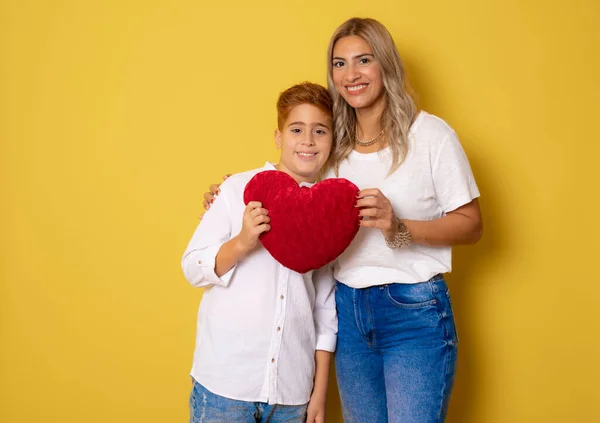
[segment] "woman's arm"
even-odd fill
[[[476,198],[469,203],[453,211],[438,219],[427,221],[400,219],[407,227],[411,235],[412,242],[418,244],[430,246],[446,246],[475,244],[481,239],[483,232],[483,226],[479,204]],[[391,237],[395,236],[395,231]]]
[[[483,232],[482,220],[478,200],[473,200],[440,218],[426,221],[412,220],[400,218],[410,233],[412,243],[431,246],[450,246],[464,244],[473,244],[479,241]],[[361,220],[360,225],[364,227],[370,227],[379,228],[386,239],[394,239],[398,226],[398,218],[394,213],[389,201],[381,191],[375,188],[360,191],[356,205],[360,209],[359,216],[369,216],[368,220]]]

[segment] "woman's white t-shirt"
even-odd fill
[[[470,202],[480,195],[466,155],[454,131],[440,118],[421,111],[409,131],[409,150],[406,159],[396,171],[388,176],[392,163],[391,149],[387,148],[376,153],[362,154],[354,151],[341,163],[338,177],[345,178],[357,185],[360,189],[379,188],[389,200],[397,217],[413,220],[433,220]],[[337,260],[334,273],[337,280],[353,288],[361,288],[391,283],[415,283],[427,281],[437,273],[451,272],[451,247],[432,247],[413,244],[407,248],[391,249],[386,246],[384,238],[379,229],[361,227],[353,242]],[[328,177],[336,177],[331,170]]]

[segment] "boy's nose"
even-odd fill
[[[303,138],[302,143],[304,145],[313,145],[315,144],[312,133],[307,135],[307,136]]]

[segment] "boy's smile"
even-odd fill
[[[292,108],[281,129],[275,131],[276,146],[281,149],[280,160],[276,168],[292,176],[298,183],[305,182],[315,182],[321,169],[328,159],[332,146],[333,136],[331,115],[320,108],[310,104],[301,104]]]

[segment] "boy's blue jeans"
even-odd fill
[[[270,405],[266,403],[258,402],[249,402],[230,399],[212,393],[192,378],[193,382],[193,386],[190,401],[190,423],[305,423],[306,419],[306,415],[307,405],[294,406],[276,405]]]
[[[427,282],[412,284],[392,284],[359,289],[354,289],[338,282],[336,288],[336,298],[339,324],[337,349],[335,359],[338,386],[340,393],[345,423],[439,423],[444,421],[454,378],[457,349],[457,338],[448,289],[442,276],[438,275]]]

